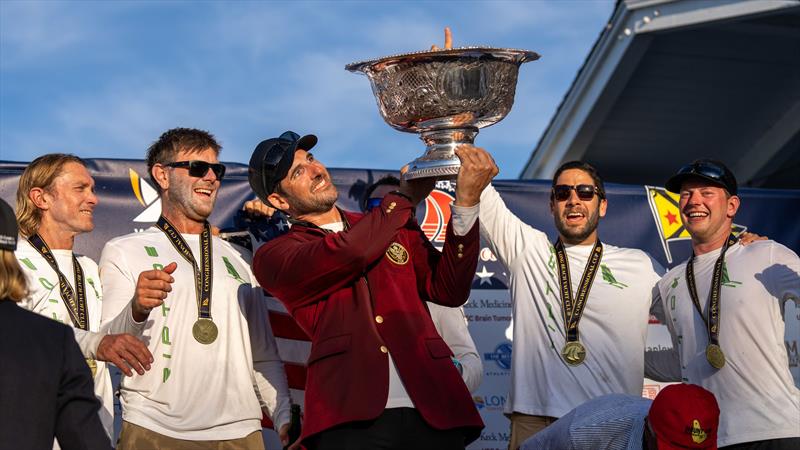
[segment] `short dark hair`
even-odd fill
[[[152,172],[153,166],[158,163],[164,164],[172,161],[179,152],[186,151],[191,153],[196,152],[201,152],[206,149],[210,148],[218,155],[222,147],[216,140],[214,136],[208,131],[190,128],[173,128],[163,133],[147,150],[146,158],[148,173],[156,188],[160,191],[160,186],[153,177]]]
[[[588,163],[581,161],[568,161],[570,162],[563,163],[556,171],[553,177],[551,186],[555,188],[557,180],[562,173],[567,170],[574,169],[582,170],[591,176],[595,185],[598,189],[600,199],[606,199],[606,194],[603,181],[599,173],[595,167]],[[553,196],[552,191],[551,192],[551,201]]]
[[[367,203],[370,198],[372,194],[378,187],[387,185],[392,186],[400,186],[400,180],[396,177],[392,175],[386,175],[367,187],[359,203],[362,211],[366,212],[367,208]]]

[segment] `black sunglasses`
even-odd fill
[[[677,175],[694,174],[700,175],[717,180],[723,180],[726,174],[726,172],[724,168],[712,162],[695,162],[695,163],[684,166],[677,172]]]
[[[575,186],[569,185],[557,185],[552,188],[553,197],[558,201],[565,201],[570,198],[571,192],[574,189],[579,199],[583,201],[589,201],[593,199],[596,193],[601,199],[605,196],[603,194],[599,189],[599,188],[593,185],[584,184],[580,184]]]
[[[201,178],[205,176],[210,168],[213,171],[217,179],[222,182],[227,167],[220,163],[211,163],[199,160],[192,160],[190,161],[178,161],[164,164],[164,166],[178,168],[188,168],[189,175],[193,177]]]

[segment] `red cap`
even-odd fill
[[[652,403],[648,416],[648,421],[657,439],[659,450],[704,449],[717,450],[717,435],[719,419],[719,409],[716,399],[712,393],[699,386],[690,384],[675,384],[662,389]]]

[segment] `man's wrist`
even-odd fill
[[[134,322],[139,323],[146,321],[149,316],[151,309],[143,308],[137,305],[134,301],[131,305],[131,313]]]

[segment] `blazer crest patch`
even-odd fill
[[[389,260],[395,264],[400,265],[406,264],[409,260],[409,255],[407,250],[400,244],[396,242],[392,242],[386,251],[386,255]]]

